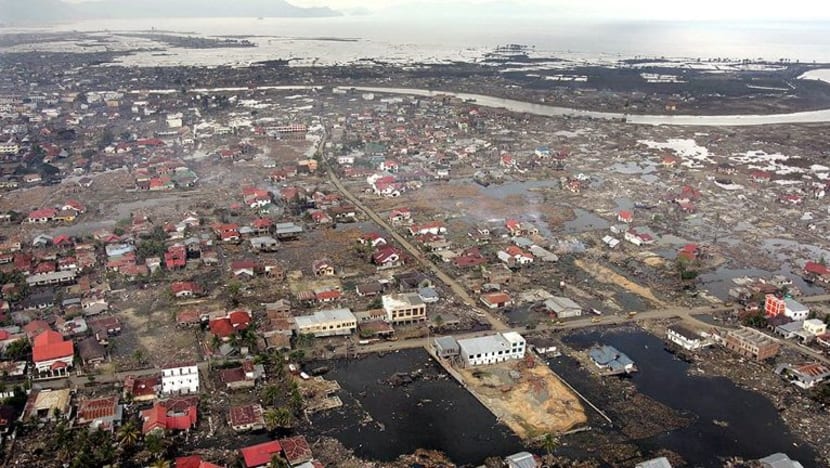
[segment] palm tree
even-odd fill
[[[127,447],[131,447],[137,443],[140,438],[141,434],[134,420],[130,420],[120,428],[117,435],[118,441],[120,445]]]
[[[295,385],[292,389],[291,394],[290,406],[294,414],[299,415],[302,410],[304,405],[304,401],[302,395],[299,390]]]
[[[542,448],[545,450],[548,463],[550,463],[553,456],[553,453],[559,443],[558,438],[551,433],[547,433],[544,437],[542,441]]]
[[[290,428],[293,424],[293,416],[290,411],[282,407],[277,408],[273,408],[266,411],[263,415],[267,429],[270,431],[280,428]]]
[[[155,460],[161,460],[163,455],[166,450],[166,444],[163,436],[156,432],[153,432],[146,435],[144,439],[145,447],[146,449]]]
[[[268,385],[263,389],[261,397],[263,401],[272,406],[282,394],[279,387],[275,385]]]
[[[274,454],[271,458],[267,468],[289,468],[288,463],[278,454]]]

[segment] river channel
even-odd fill
[[[352,87],[357,91],[432,97],[440,95],[451,96],[486,107],[499,108],[510,111],[542,116],[558,117],[562,116],[621,120],[625,119],[626,123],[650,125],[705,126],[751,126],[775,124],[810,123],[830,122],[830,109],[789,113],[785,114],[749,115],[643,115],[590,111],[528,102],[477,94],[419,89],[379,87]]]

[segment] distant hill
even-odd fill
[[[0,0],[0,22],[8,23],[23,22],[50,22],[83,19],[154,17],[322,17],[339,16],[342,14],[327,7],[303,8],[282,0],[105,0],[75,4],[70,4],[57,0]]]

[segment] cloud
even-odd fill
[[[658,0],[438,0],[288,0],[295,5],[305,7],[316,7],[325,6],[341,11],[358,9],[378,13],[389,13],[418,10],[422,16],[432,15],[439,16],[466,8],[468,14],[475,15],[477,10],[490,11],[510,11],[518,16],[535,15],[548,15],[560,17],[606,20],[697,20],[714,21],[797,20],[830,20],[830,2],[821,2],[814,0],[791,0],[785,3],[779,1],[761,0],[746,2],[715,0],[697,0],[689,2]],[[63,0],[70,3],[80,3],[99,0]],[[491,5],[498,5],[497,10]]]

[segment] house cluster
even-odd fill
[[[44,224],[56,222],[67,223],[72,223],[82,214],[86,212],[86,207],[79,201],[69,199],[59,206],[40,208],[36,209],[28,213],[24,220],[25,223],[36,224]]]
[[[175,433],[192,431],[200,424],[199,393],[201,389],[199,366],[185,363],[164,367],[158,375],[127,376],[123,383],[123,392],[94,397],[78,395],[70,389],[33,389],[29,393],[20,419],[24,421],[55,421],[59,419],[69,420],[76,427],[114,432],[125,422],[125,405],[138,406],[138,414],[141,422],[140,431],[145,435],[153,434],[162,437]],[[310,445],[302,434],[239,448],[239,454],[245,467],[266,467],[276,456],[293,468],[310,468],[323,467],[314,458]],[[226,417],[227,425],[237,433],[266,428],[263,408],[256,404],[230,405]],[[221,369],[218,380],[230,390],[252,387],[254,382],[263,377],[262,366],[245,359],[239,366]],[[176,458],[176,467],[219,467],[195,455]],[[46,333],[37,337],[53,346],[58,346],[56,341]],[[51,361],[60,362],[56,356]]]
[[[179,188],[189,188],[195,186],[198,181],[198,177],[182,160],[165,156],[156,152],[153,157],[148,160],[137,165],[132,170],[135,182],[135,189],[141,191],[167,191]]]

